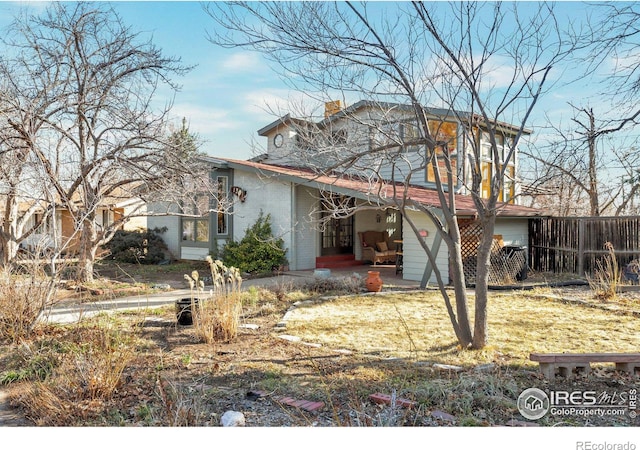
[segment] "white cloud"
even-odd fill
[[[258,69],[262,64],[259,56],[255,53],[247,52],[242,53],[236,53],[232,55],[222,62],[221,67],[227,70],[236,72],[240,71],[244,72]]]
[[[183,118],[186,118],[188,126],[191,131],[203,136],[210,136],[220,132],[232,130],[241,130],[244,124],[240,121],[230,118],[230,111],[224,109],[204,107],[200,105],[186,104],[175,104],[171,111],[171,116],[179,127]]]

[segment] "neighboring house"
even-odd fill
[[[268,139],[267,154],[249,161],[210,157],[204,158],[211,166],[211,179],[217,184],[219,195],[214,198],[208,195],[194,196],[194,205],[200,205],[200,212],[217,211],[197,218],[198,208],[181,211],[176,207],[174,212],[195,215],[191,217],[149,217],[149,227],[168,227],[163,238],[174,255],[180,259],[201,259],[217,251],[230,239],[240,240],[248,227],[254,224],[261,211],[271,216],[273,233],[285,241],[290,270],[306,270],[325,266],[329,261],[339,259],[339,264],[355,264],[363,259],[363,248],[359,236],[366,231],[386,231],[392,246],[394,240],[403,240],[403,278],[410,280],[423,280],[427,259],[414,234],[396,210],[379,201],[377,189],[382,187],[384,196],[402,195],[402,189],[395,193],[389,184],[375,184],[365,179],[341,175],[321,176],[290,156],[292,146],[309,145],[308,138],[299,138],[300,130],[319,130],[331,125],[336,132],[341,145],[349,145],[352,124],[343,110],[338,107],[319,123],[310,123],[286,116],[258,131]],[[539,215],[540,211],[515,204],[518,190],[514,161],[504,193],[505,203],[500,205],[495,233],[501,236],[501,245],[527,246],[528,241],[528,218]],[[442,148],[456,156],[456,167],[461,179],[468,175],[466,147],[455,122],[447,122],[439,129],[448,141]],[[340,196],[356,205],[368,205],[348,218],[329,219],[327,227],[319,227],[320,219],[324,214],[322,195]],[[423,178],[415,180],[406,192],[411,199],[437,209],[440,204],[429,171],[425,170]],[[475,208],[471,197],[466,193],[464,180],[456,182],[456,200],[462,229],[472,231],[466,226],[474,221]],[[411,212],[411,217],[430,246],[435,242],[436,228],[423,213]],[[437,264],[446,281],[448,277],[448,254],[444,243],[437,253]],[[404,117],[406,110],[398,106],[403,119],[392,123],[400,131],[410,129],[411,123]],[[370,104],[361,102],[350,108],[350,114],[369,114]],[[503,139],[508,143],[514,130],[505,124]],[[483,164],[483,170],[492,171],[489,154]],[[411,149],[417,159],[421,149]],[[381,165],[375,168],[384,174],[385,168]],[[367,133],[366,141],[370,143],[371,133]],[[366,120],[360,120],[356,126],[361,126]],[[359,145],[368,145],[360,138]]]
[[[35,232],[25,239],[21,244],[21,248],[30,251],[35,251],[50,248],[60,248],[64,246],[63,254],[71,255],[75,254],[79,246],[79,234],[76,230],[75,222],[71,212],[66,208],[58,206],[55,211],[55,227],[52,217],[44,221]],[[146,206],[140,199],[123,197],[107,197],[99,207],[96,214],[96,222],[99,228],[108,226],[119,220],[124,216],[135,215],[131,220],[125,221],[121,228],[128,230],[147,229],[147,218],[143,216]],[[41,210],[33,215],[27,223],[26,229],[32,227],[34,223],[41,221],[43,212]]]

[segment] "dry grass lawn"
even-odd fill
[[[640,350],[640,318],[629,315],[620,315],[608,311],[539,298],[532,293],[490,294],[489,317],[489,347],[481,352],[460,351],[442,299],[437,292],[386,295],[348,296],[296,308],[291,314],[287,324],[287,334],[299,336],[306,342],[318,343],[331,348],[342,348],[361,353],[450,364],[469,365],[496,362],[515,366],[532,365],[528,358],[531,352],[636,352]]]

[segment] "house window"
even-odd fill
[[[380,147],[395,146],[402,147],[402,151],[417,151],[423,146],[419,145],[408,145],[408,143],[415,142],[421,138],[420,130],[416,122],[404,121],[402,122],[393,122],[385,123],[375,128],[371,128],[370,133],[370,146],[373,148]]]
[[[504,176],[504,184],[503,189],[500,193],[499,201],[513,203],[515,195],[515,167],[512,165],[508,165],[505,171]]]
[[[44,218],[44,214],[39,213],[35,213],[33,216],[33,221],[34,225],[38,225],[37,226],[35,233],[40,234],[44,234],[48,232],[48,228],[47,223]]]
[[[437,168],[441,181],[446,184],[449,182],[449,175],[446,160],[449,159],[451,167],[451,173],[453,176],[453,184],[457,185],[457,124],[453,122],[429,122],[429,126],[432,137],[436,140],[435,156],[437,159]],[[435,182],[436,180],[434,164],[427,164],[426,175],[426,182]]]
[[[489,132],[483,131],[481,134],[480,148],[481,152],[481,173],[482,177],[481,190],[480,194],[482,198],[489,198],[491,191],[491,184],[492,178],[495,174],[495,168]],[[503,184],[502,188],[498,194],[498,201],[512,203],[514,203],[515,191],[515,165],[513,159],[511,159],[504,172]],[[503,164],[513,142],[510,138],[499,134],[495,134],[496,148],[499,159]],[[505,167],[501,163],[500,168]]]
[[[484,161],[481,164],[481,173],[482,177],[481,190],[480,194],[481,198],[489,198],[491,190],[492,166],[494,165],[490,162]]]
[[[105,228],[109,226],[113,221],[111,217],[110,216],[110,211],[105,209],[103,210],[102,211],[102,227]]]
[[[209,206],[209,196],[205,194],[195,196],[194,200],[183,205],[183,213],[192,216],[206,216],[204,217],[183,217],[182,222],[182,241],[205,243],[209,241],[209,220],[208,216]]]
[[[229,185],[227,176],[218,176],[217,179],[217,234],[220,235],[228,235],[228,224],[229,216],[227,212],[229,205]]]

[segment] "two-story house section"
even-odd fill
[[[436,177],[433,164],[428,161],[425,140],[412,108],[407,105],[362,101],[343,108],[339,101],[326,103],[324,118],[318,121],[293,118],[287,115],[260,129],[257,134],[267,138],[267,152],[253,160],[261,163],[318,169],[330,168],[338,172],[356,174],[361,177],[366,176],[431,188],[436,188]],[[436,108],[426,110],[431,137],[435,141],[437,165],[441,179],[447,189],[448,173],[447,167],[451,167],[453,187],[456,193],[469,194],[472,186],[472,164],[476,164],[482,176],[480,194],[484,199],[489,196],[492,178],[498,169],[502,168],[518,131],[517,127],[504,123],[494,123],[498,165],[492,150],[490,134],[478,116]],[[520,186],[517,175],[517,147],[506,165],[503,187],[499,195],[499,201],[518,205]],[[530,130],[524,130],[522,135],[530,135]]]
[[[219,157],[204,157],[210,168],[210,178],[217,187],[217,195],[201,195],[194,192],[191,200],[173,206],[176,215],[150,218],[150,227],[168,227],[163,237],[177,259],[204,259],[208,254],[217,253],[231,239],[238,241],[262,213],[271,215],[273,233],[284,240],[290,270],[309,270],[338,264],[393,263],[393,259],[379,254],[392,250],[397,242],[403,242],[402,277],[409,280],[423,281],[428,278],[429,267],[425,253],[407,221],[395,208],[403,195],[435,211],[442,205],[435,189],[433,165],[426,163],[424,140],[409,108],[401,105],[360,102],[346,109],[333,102],[326,105],[326,116],[316,121],[285,116],[260,129],[257,133],[267,139],[266,153],[247,161]],[[473,223],[476,211],[472,197],[467,194],[470,175],[470,164],[478,162],[488,175],[494,170],[495,160],[491,157],[486,135],[481,130],[473,134],[443,110],[429,110],[429,125],[438,145],[438,166],[452,166],[457,213],[461,224]],[[495,231],[503,245],[525,246],[528,242],[528,219],[542,212],[515,204],[517,158],[510,165],[502,198],[509,201],[499,205]],[[448,277],[449,257],[446,247],[434,244],[438,231],[429,217],[416,209],[406,212],[428,245],[438,247],[436,262],[443,277]],[[350,214],[334,215],[326,200],[338,200],[352,209]],[[502,145],[509,145],[514,127],[500,125]],[[409,177],[411,183],[390,183],[385,180],[405,181]]]

